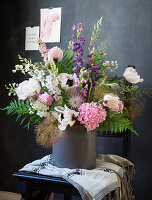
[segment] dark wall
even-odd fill
[[[13,82],[21,82],[24,77],[18,73],[14,75],[11,71],[18,62],[17,54],[31,58],[34,61],[40,61],[41,57],[38,51],[24,52],[25,36],[25,27],[39,25],[40,23],[40,8],[57,7],[62,7],[62,20],[61,43],[53,44],[47,44],[48,48],[56,45],[66,47],[71,37],[72,31],[71,26],[81,21],[87,28],[85,35],[89,42],[93,26],[102,15],[103,17],[103,28],[101,36],[111,42],[110,47],[107,51],[109,55],[109,60],[117,60],[119,65],[117,72],[118,76],[122,76],[122,74],[128,64],[134,64],[139,73],[144,79],[143,87],[151,87],[152,85],[152,24],[152,1],[150,0],[98,0],[57,0],[31,0],[21,1],[17,0],[13,1],[6,0],[1,3],[0,11],[1,17],[1,50],[0,97],[0,107],[6,106],[10,99],[7,95],[4,85]],[[44,149],[36,144],[33,127],[30,130],[24,129],[17,124],[14,117],[7,117],[4,112],[0,112],[0,151],[1,155],[0,174],[0,188],[12,191],[16,191],[16,180],[10,175],[32,160],[40,158],[52,151]],[[152,161],[151,157],[152,147],[152,140],[151,127],[152,119],[151,115],[152,109],[151,99],[147,99],[144,111],[140,117],[133,123],[141,137],[132,136],[131,155],[131,160],[135,165],[136,171],[136,175],[132,183],[135,195],[137,200],[152,199],[152,175],[151,171]],[[98,142],[98,151],[105,153],[116,153],[120,154],[122,144],[120,140],[100,139]]]

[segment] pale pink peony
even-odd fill
[[[118,96],[112,93],[107,93],[104,97],[103,102],[103,104],[106,108],[107,106],[111,111],[122,112],[123,108],[123,104],[121,100],[120,100]]]
[[[41,88],[40,83],[36,80],[33,78],[28,79],[30,80],[26,80],[19,84],[19,86],[15,89],[16,91],[16,93],[19,99],[22,100],[26,100],[24,99],[29,98],[39,93]]]
[[[48,106],[52,104],[53,100],[53,97],[46,93],[39,95],[39,100],[43,102]]]
[[[139,82],[143,82],[143,79],[141,79],[136,70],[132,67],[127,67],[123,75],[124,79],[125,79],[129,82],[135,84]]]
[[[48,61],[52,60],[52,59],[57,62],[60,62],[61,61],[63,57],[63,53],[61,49],[60,48],[56,46],[56,47],[51,48],[48,53]]]
[[[82,123],[87,129],[87,131],[93,130],[97,127],[98,127],[100,126],[98,125],[106,119],[106,112],[100,104],[95,103],[91,102],[93,103],[84,103],[80,106],[78,110],[79,112],[78,120],[79,120],[81,125]]]

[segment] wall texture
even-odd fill
[[[117,60],[119,65],[117,73],[121,77],[126,66],[130,64],[134,64],[139,73],[144,79],[143,87],[151,87],[152,85],[152,24],[152,1],[150,0],[98,0],[49,0],[31,0],[21,1],[17,0],[13,1],[6,0],[1,3],[0,11],[1,17],[1,50],[0,97],[0,107],[6,106],[10,99],[7,95],[4,85],[13,82],[20,82],[24,77],[18,73],[14,75],[11,71],[18,62],[17,54],[20,54],[34,60],[41,60],[40,55],[38,51],[24,52],[25,34],[25,27],[39,25],[40,21],[40,8],[57,7],[62,7],[62,22],[61,43],[57,44],[47,44],[48,48],[57,45],[62,47],[66,47],[71,36],[72,32],[71,28],[73,24],[80,22],[86,25],[87,29],[85,36],[89,41],[93,26],[102,15],[103,17],[103,25],[101,37],[110,41],[110,48],[106,51],[109,55],[109,60]],[[4,112],[0,112],[0,150],[1,154],[0,177],[0,187],[7,190],[16,191],[16,180],[11,177],[12,173],[18,170],[24,165],[32,160],[40,158],[52,151],[44,149],[35,143],[35,138],[34,131],[31,127],[30,131],[24,129],[17,124],[14,117],[7,117]],[[149,200],[152,199],[152,172],[151,174],[152,161],[151,157],[152,145],[151,125],[152,121],[151,115],[152,109],[151,99],[147,99],[144,111],[140,117],[133,123],[141,137],[132,136],[131,155],[131,160],[135,165],[136,171],[136,175],[132,183],[136,199],[141,200],[145,199]],[[99,139],[98,144],[98,151],[104,153],[121,153],[120,151],[122,144],[120,140]]]

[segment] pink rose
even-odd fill
[[[48,106],[52,104],[53,100],[53,97],[46,93],[39,95],[39,100],[43,102]]]

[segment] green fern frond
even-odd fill
[[[131,131],[137,135],[139,134],[133,129],[133,127],[131,125],[132,121],[127,118],[124,118],[124,115],[122,114],[116,114],[112,117],[108,116],[106,121],[102,122],[99,127],[100,127],[100,132],[102,133],[105,128],[106,134],[109,133],[114,133],[121,132],[119,133],[126,131],[127,129]]]
[[[67,51],[63,49],[63,58],[61,62],[60,63],[56,63],[58,70],[59,73],[67,73],[72,74],[73,72],[72,70],[75,65],[75,63],[71,60],[73,60],[73,56],[74,56],[73,52],[69,51]]]
[[[30,124],[34,124],[43,119],[44,118],[42,118],[35,113],[33,113],[31,118],[29,118],[31,106],[30,107],[30,103],[28,99],[25,100],[27,101],[24,101],[20,100],[22,101],[16,100],[15,99],[11,101],[9,105],[4,108],[0,109],[6,111],[7,111],[7,115],[12,115],[17,114],[16,121],[17,121],[21,118],[22,118],[20,122],[20,126],[21,125],[26,121],[27,121],[27,124],[23,127],[28,127],[28,129]]]
[[[23,127],[25,128],[26,126],[29,130],[30,125],[32,124],[36,124],[38,122],[43,120],[43,118],[42,118],[35,113],[28,119],[28,123]]]
[[[9,105],[2,109],[2,110],[6,110],[7,111],[7,115],[12,115],[16,114],[21,115],[29,114],[29,110],[30,106],[29,102],[27,99],[25,102],[21,100],[22,101],[16,100],[15,99],[11,101]]]

